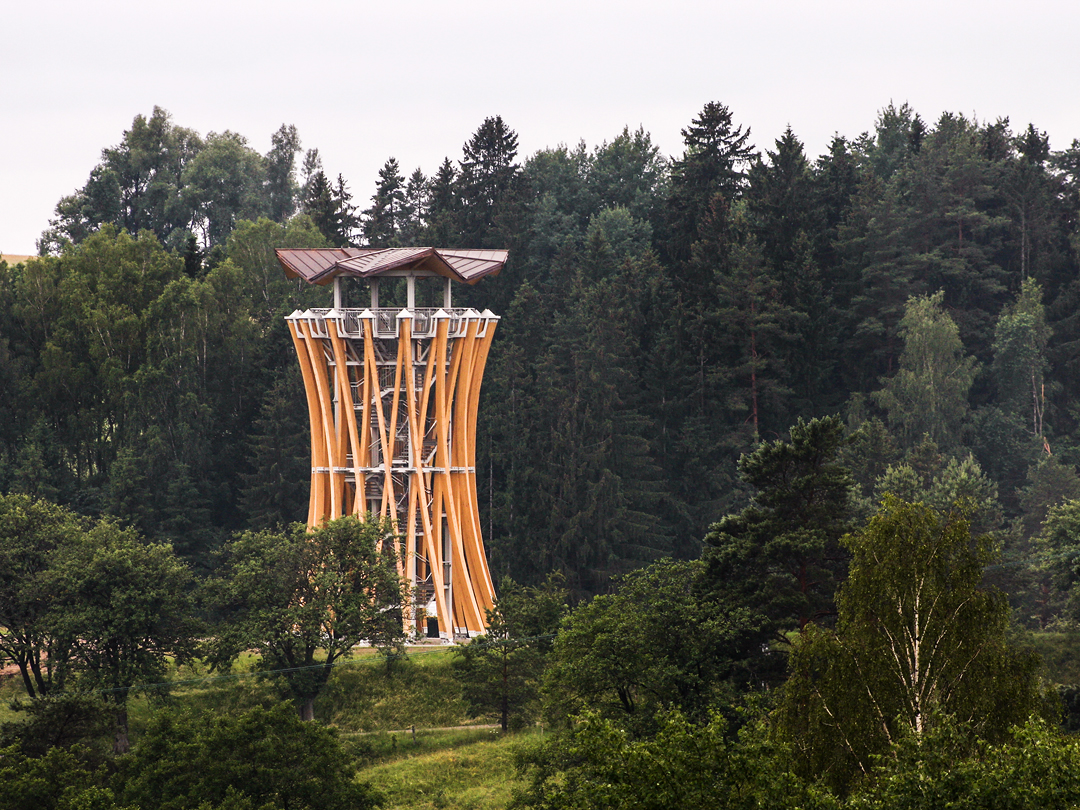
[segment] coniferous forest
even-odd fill
[[[1054,691],[1030,644],[1039,637],[1058,661],[1080,618],[1080,242],[1080,141],[1055,149],[1038,127],[944,113],[936,122],[890,102],[862,134],[836,135],[823,155],[810,155],[790,128],[773,143],[758,143],[737,111],[712,101],[684,126],[682,153],[664,156],[643,129],[613,132],[609,141],[520,152],[511,122],[489,117],[438,166],[405,168],[389,155],[372,189],[337,173],[286,124],[262,156],[237,132],[198,134],[159,108],[135,118],[78,189],[58,202],[35,259],[0,269],[0,483],[10,511],[59,509],[60,523],[114,551],[138,540],[173,554],[165,568],[209,588],[198,621],[243,615],[236,584],[247,559],[294,559],[265,540],[305,517],[310,469],[306,402],[284,315],[328,303],[330,291],[286,280],[273,249],[326,246],[508,248],[502,274],[454,291],[455,302],[502,315],[483,381],[477,452],[479,499],[491,569],[503,595],[488,642],[454,664],[476,683],[502,667],[504,729],[515,713],[565,730],[518,762],[529,784],[514,801],[532,807],[680,807],[723,794],[728,807],[915,807],[917,771],[937,800],[969,795],[978,807],[1027,790],[1062,762],[1080,762],[1080,746],[1057,730],[1074,722],[1070,684]],[[0,596],[0,657],[20,664],[12,634],[15,597]],[[42,582],[65,582],[94,566],[71,553]],[[243,647],[240,636],[213,649],[186,650],[227,666]],[[1061,785],[1062,808],[1080,803],[1080,784]],[[514,665],[525,673],[512,701],[504,691]],[[311,689],[291,695],[311,717]]]

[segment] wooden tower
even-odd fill
[[[277,250],[277,256],[287,275],[316,284],[334,284],[334,307],[293,313],[287,319],[304,379],[310,422],[312,457],[308,523],[311,527],[344,515],[388,517],[396,528],[400,571],[414,589],[416,609],[411,619],[419,633],[424,615],[437,617],[439,635],[446,639],[482,633],[486,628],[486,611],[494,606],[494,593],[485,554],[477,505],[475,435],[481,380],[498,317],[486,310],[452,308],[451,285],[455,282],[473,283],[502,269],[507,251],[418,248]],[[345,306],[343,281],[363,279],[370,287],[370,307],[352,308]],[[379,306],[380,285],[394,284],[405,305]],[[441,306],[416,307],[417,284],[423,285]]]

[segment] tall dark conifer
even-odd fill
[[[708,102],[702,111],[682,133],[686,149],[682,158],[674,163],[668,207],[669,232],[668,253],[678,264],[689,261],[692,243],[699,238],[699,225],[709,208],[715,195],[719,194],[730,203],[741,193],[745,183],[745,170],[756,153],[749,142],[750,131],[734,125],[730,109],[717,102]]]
[[[457,174],[449,158],[445,158],[429,184],[427,203],[426,235],[424,240],[426,244],[444,247],[460,247],[460,199],[458,195]]]
[[[372,207],[364,211],[364,223],[363,228],[365,240],[370,247],[397,246],[399,232],[403,224],[403,209],[405,205],[405,183],[397,160],[391,156],[380,170],[375,193],[372,197]]]
[[[460,191],[461,219],[465,246],[477,248],[486,247],[505,247],[511,231],[516,224],[516,194],[520,167],[516,162],[518,145],[518,135],[506,125],[500,115],[487,119],[464,145],[458,181]]]

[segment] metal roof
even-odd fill
[[[419,247],[404,248],[345,248],[277,249],[275,253],[288,278],[302,278],[309,283],[324,285],[338,277],[371,278],[397,271],[444,276],[472,285],[485,276],[498,274],[507,259],[507,250],[473,250]]]

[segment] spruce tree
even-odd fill
[[[372,197],[372,207],[364,211],[364,222],[363,229],[365,241],[372,247],[397,246],[399,232],[404,223],[403,218],[403,210],[406,201],[404,183],[397,160],[391,156],[379,171],[379,178],[375,193]]]

